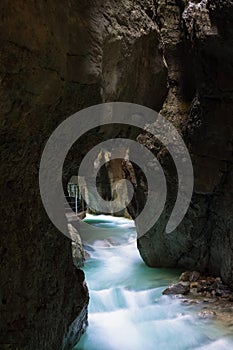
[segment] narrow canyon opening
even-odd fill
[[[1,185],[0,308],[0,348],[6,350],[53,350],[62,349],[96,350],[95,344],[102,350],[136,350],[138,346],[161,350],[167,349],[214,350],[232,350],[233,251],[233,54],[233,0],[111,0],[49,1],[1,0],[0,33],[1,54],[0,59],[0,131],[2,163],[0,181]],[[50,219],[43,204],[38,178],[42,153],[52,133],[71,116],[88,108],[109,102],[136,104],[158,112],[175,127],[189,150],[194,172],[194,188],[189,208],[183,220],[172,234],[166,235],[166,226],[176,199],[178,180],[174,162],[163,144],[143,129],[126,128],[118,123],[108,126],[90,127],[68,154],[63,170],[63,189],[75,214],[79,213],[80,219],[89,222],[94,230],[107,228],[121,237],[135,233],[124,210],[119,210],[119,217],[97,216],[98,208],[85,218],[86,206],[75,186],[79,165],[92,147],[109,139],[127,138],[148,147],[163,168],[168,189],[167,200],[159,220],[138,240],[114,247],[114,239],[105,241],[106,248],[92,242],[85,256],[79,237],[72,241],[58,230]],[[101,168],[96,187],[104,199],[113,203],[119,193],[119,205],[124,203],[127,194],[121,185],[114,187],[115,180],[122,178],[130,181],[135,193],[126,210],[133,219],[144,209],[147,193],[147,183],[141,169],[128,161],[115,160],[109,161],[108,154],[97,154],[96,164],[106,158],[106,167]],[[167,288],[167,293],[184,294],[183,298],[162,296],[162,290],[178,278],[178,268],[185,272],[180,282]],[[89,326],[86,330],[89,298],[87,283],[91,294]],[[155,163],[147,163],[151,171],[157,169]],[[90,188],[90,199],[99,206]],[[84,186],[86,177],[93,174],[87,171],[83,176]],[[80,120],[76,132],[83,126]],[[223,327],[224,319],[228,328]]]

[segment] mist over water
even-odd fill
[[[89,315],[89,327],[73,350],[171,350],[228,350],[233,349],[233,339],[224,331],[217,329],[211,320],[200,319],[197,315],[198,306],[185,306],[180,299],[162,295],[162,291],[170,284],[176,281],[181,271],[175,270],[150,268],[145,265],[140,256],[136,246],[136,233],[133,221],[122,218],[101,215],[97,216],[87,215],[85,221],[99,228],[109,229],[108,235],[89,237],[84,246],[90,257],[86,260],[84,269],[90,294]]]

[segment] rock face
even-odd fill
[[[87,317],[88,292],[84,284],[84,276],[81,270],[74,267],[71,255],[71,243],[52,227],[41,203],[38,184],[38,171],[40,156],[46,140],[54,128],[66,116],[87,102],[80,102],[80,86],[66,79],[67,47],[69,10],[58,4],[52,2],[35,5],[29,2],[17,1],[11,4],[4,0],[1,4],[1,56],[0,60],[1,82],[0,100],[1,116],[1,150],[4,168],[1,167],[1,273],[0,282],[1,288],[0,349],[61,349],[64,336],[70,324],[80,315],[76,338],[85,324]],[[60,23],[64,24],[63,30]]]
[[[118,1],[78,1],[62,2],[50,1],[35,3],[20,0],[11,2],[5,0],[1,1],[0,39],[1,48],[0,65],[1,82],[0,97],[1,119],[1,152],[4,163],[0,177],[1,185],[1,267],[0,288],[1,292],[0,343],[1,349],[52,350],[62,348],[64,335],[69,332],[63,347],[70,348],[80,335],[86,323],[88,296],[82,271],[74,267],[71,255],[71,245],[67,238],[63,237],[50,223],[41,203],[38,184],[38,173],[40,158],[45,143],[52,132],[65,118],[83,108],[109,100],[119,100],[135,102],[147,105],[155,109],[160,109],[167,92],[167,71],[159,45],[160,40],[157,26],[147,14],[147,2]],[[68,182],[70,176],[76,174],[77,166],[84,153],[98,141],[104,139],[110,132],[113,138],[121,133],[121,128],[113,128],[107,132],[104,129],[90,132],[88,137],[83,138],[74,149],[74,159],[72,151],[68,157],[68,161],[64,168],[64,185]],[[68,332],[68,328],[77,316],[77,320]]]
[[[233,71],[232,67],[233,53],[231,42],[233,27],[233,5],[231,1],[184,1],[170,2],[162,0],[155,2],[156,8],[156,14],[155,19],[159,25],[164,49],[164,54],[168,69],[169,92],[160,113],[174,123],[182,135],[191,153],[194,169],[195,181],[193,198],[188,212],[184,220],[172,234],[168,235],[164,234],[165,227],[175,201],[177,189],[176,175],[173,168],[172,161],[160,146],[159,153],[156,143],[148,137],[141,138],[141,142],[145,144],[156,144],[152,149],[159,159],[165,169],[169,190],[169,199],[165,209],[160,219],[150,231],[138,241],[138,246],[142,256],[146,263],[151,266],[177,266],[204,271],[209,271],[216,275],[221,275],[222,279],[233,287],[232,220],[232,165],[233,157],[232,146],[233,124],[232,114],[233,110]],[[141,192],[137,199],[137,203],[144,202],[144,197]]]

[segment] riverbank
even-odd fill
[[[219,327],[223,327],[227,331],[232,334],[233,332],[233,293],[229,287],[223,283],[220,277],[216,277],[203,275],[196,271],[187,271],[182,273],[177,283],[170,286],[163,291],[163,295],[169,295],[180,299],[184,305],[185,305],[189,308],[195,306],[196,308],[196,313],[199,318],[210,319]]]
[[[230,287],[223,283],[220,277],[215,277],[211,276],[203,275],[196,271],[187,271],[182,273],[179,279],[179,282],[170,286],[162,292],[165,295],[170,295],[174,294],[188,295],[191,297],[199,296],[201,298],[212,298],[219,302],[221,300],[226,301],[233,302],[233,292]]]

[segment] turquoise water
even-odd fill
[[[165,269],[155,269],[147,267],[143,262],[136,247],[136,234],[133,221],[122,218],[116,218],[109,216],[94,216],[88,215],[85,221],[99,228],[108,229],[108,234],[97,237],[89,237],[85,244],[85,248],[89,255],[84,269],[90,293],[89,318],[89,327],[73,350],[182,350],[228,350],[233,349],[233,339],[225,332],[221,331],[215,327],[212,321],[200,319],[197,315],[197,306],[185,306],[180,299],[174,297],[162,296],[162,291],[171,283],[176,281],[181,271]]]

